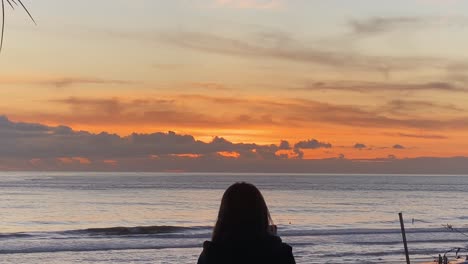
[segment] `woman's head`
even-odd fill
[[[231,238],[249,238],[266,236],[268,233],[268,228],[272,221],[267,205],[261,193],[254,185],[242,182],[243,183],[236,183],[229,187],[225,192],[222,199],[217,221],[213,233],[213,241],[218,241]]]

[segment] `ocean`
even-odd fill
[[[468,238],[461,233],[468,233],[468,176],[382,175],[257,174],[201,173],[140,173],[0,172],[0,263],[46,263],[50,264],[61,263],[176,263],[181,264],[196,263],[203,241],[209,240],[223,191],[234,182],[245,181],[253,183],[262,191],[283,241],[292,245],[297,263],[404,263],[405,259],[398,214],[403,211],[412,263],[427,260],[453,247],[468,247]],[[453,225],[454,230],[446,229],[445,224]]]

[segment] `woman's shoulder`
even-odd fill
[[[282,242],[281,238],[274,236],[276,237],[270,237],[260,240],[245,242],[237,241],[219,242],[205,241],[203,245],[203,251],[199,259],[199,264],[224,263],[268,263],[273,264],[277,263],[286,264],[295,264],[291,246]]]
[[[266,239],[269,240],[273,247],[288,251],[292,251],[292,247],[288,244],[283,242],[281,238],[278,236],[270,236]]]

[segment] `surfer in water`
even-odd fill
[[[198,264],[236,264],[234,263],[253,264],[265,263],[274,264],[295,264],[295,260],[290,246],[282,242],[281,238],[276,233],[276,226],[274,225],[265,201],[261,193],[254,185],[246,183],[236,183],[229,187],[224,194],[221,203],[217,221],[212,234],[212,241],[206,241],[203,246],[203,251],[199,257]]]

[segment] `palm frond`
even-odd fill
[[[35,20],[27,8],[22,2],[22,0],[0,0],[1,2],[1,12],[2,16],[1,23],[0,45],[0,53],[2,50],[4,41],[5,25],[5,2],[13,9],[11,10],[15,10],[15,6],[19,6],[20,5],[28,15],[31,20],[37,25],[36,21]]]

